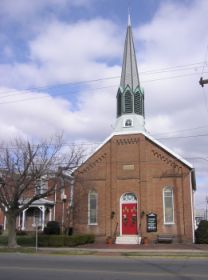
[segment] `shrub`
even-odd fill
[[[72,236],[60,235],[48,235],[38,234],[38,246],[41,247],[64,247],[64,246],[68,247],[72,247],[80,245],[89,243],[93,243],[95,239],[93,235],[88,234],[84,235],[76,235]],[[24,236],[17,236],[17,243],[21,246],[25,246],[34,247],[35,245],[36,240],[35,236],[28,236],[30,235]],[[6,246],[8,243],[8,237],[6,236],[0,236],[0,245]]]
[[[94,243],[95,239],[94,235],[87,234],[85,235],[79,235],[69,236],[65,236],[65,240],[64,245],[68,247],[71,247],[85,244],[90,243]]]
[[[22,230],[17,230],[16,233],[18,236],[23,236],[27,235],[27,232]]]
[[[0,235],[0,244],[1,246],[5,246],[8,245],[8,236],[6,236],[2,235],[1,237]]]
[[[4,225],[0,224],[0,236],[3,232],[3,226]]]
[[[31,246],[31,247],[35,246],[35,237],[33,236],[26,236],[22,235],[24,236],[17,236],[17,244],[21,246]]]
[[[201,221],[200,221],[199,225],[195,233],[196,241],[197,244],[208,244],[208,221],[204,220],[203,220]]]
[[[43,247],[48,247],[49,243],[49,236],[47,235],[38,235],[38,246]]]
[[[48,246],[51,247],[64,247],[64,237],[66,236],[60,235],[50,235],[48,238]]]
[[[60,233],[60,227],[58,222],[56,221],[50,221],[46,224],[48,225],[44,228],[44,233],[48,235],[59,235]]]
[[[77,242],[77,240],[73,237],[75,236],[65,236],[64,241],[64,245],[67,247],[73,247],[78,245]]]

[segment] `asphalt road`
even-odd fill
[[[166,279],[176,280],[180,279],[184,280],[191,279],[208,279],[208,259],[196,259],[182,258],[178,259],[164,258],[147,258],[127,257],[75,256],[57,256],[21,254],[12,254],[4,253],[0,255],[0,280],[56,280],[68,279],[78,280],[82,279],[89,280],[100,279],[107,280],[129,280],[140,279],[144,280],[161,279],[161,280]]]

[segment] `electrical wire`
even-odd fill
[[[183,132],[193,130],[199,129],[208,128],[208,125],[204,125],[206,126],[200,126],[191,128],[176,130],[172,131],[168,131],[161,133],[154,134],[153,133],[154,137],[161,135],[173,133],[173,134],[176,133],[181,132],[179,133]]]
[[[108,77],[95,79],[82,81],[73,82],[71,81],[65,83],[61,83],[52,85],[46,85],[38,87],[34,87],[23,89],[19,89],[4,91],[4,93],[9,93],[5,95],[1,95],[0,98],[4,98],[15,94],[13,93],[20,94],[25,94],[26,92],[37,91],[54,88],[62,86],[69,86],[74,87],[78,85],[88,84],[97,82],[109,80],[118,79],[121,77],[119,76],[111,76],[113,77]],[[162,68],[158,70],[157,69],[153,70],[143,71],[145,72],[140,72],[140,75],[159,74],[167,72],[177,71],[188,70],[195,70],[194,66],[202,67],[203,66],[202,63],[204,62],[196,62],[198,63],[194,63],[183,65],[174,66],[172,67]],[[183,68],[185,69],[180,69]],[[144,81],[147,82],[149,81]]]
[[[155,81],[168,80],[173,79],[186,77],[194,75],[198,75],[198,73],[190,73],[192,74],[187,74],[175,76],[162,78],[155,79],[143,81],[142,83],[155,82]],[[8,104],[13,103],[17,103],[21,102],[28,101],[36,99],[50,98],[53,96],[49,95],[48,96],[34,97],[25,98],[18,100],[8,101],[4,102],[0,102],[0,105]],[[96,90],[107,88],[113,88],[117,86],[118,85],[114,85],[112,86],[102,87],[98,88],[90,89],[91,91]],[[69,92],[66,94],[73,94],[78,92],[79,91],[75,91],[73,92]],[[207,73],[208,73],[208,72],[204,72]]]
[[[63,146],[72,147],[86,146],[99,145],[103,143],[104,142],[78,142],[80,143],[72,142],[65,142],[64,141]],[[202,137],[207,137],[208,135],[208,134],[197,134],[197,135],[179,136],[167,137],[159,138],[155,138],[155,140],[161,140],[183,139],[193,138]],[[9,149],[14,149],[18,146],[16,145],[8,146],[4,146],[0,144],[0,150]],[[47,146],[52,146],[50,147],[57,145],[52,143],[51,143],[49,144],[44,145]],[[32,144],[31,147],[36,147],[40,144]],[[140,142],[144,142],[146,140],[140,140]]]
[[[203,76],[203,74],[207,72],[203,71],[205,70],[205,67],[207,64],[208,48],[208,44],[205,51],[205,54],[204,59],[201,75],[202,78]],[[204,102],[207,113],[208,111],[208,106],[207,93],[205,88],[203,87],[202,86],[202,91],[204,98]]]

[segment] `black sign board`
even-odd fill
[[[147,219],[147,232],[157,232],[157,215],[153,213],[150,213],[146,215]]]

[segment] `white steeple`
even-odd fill
[[[121,76],[120,85],[117,95],[117,119],[116,123],[115,132],[134,131],[136,132],[141,131],[145,131],[144,122],[145,124],[144,115],[144,92],[140,85],[136,56],[132,32],[131,21],[130,13],[128,13],[128,23],[126,36],[124,48],[123,61]]]

